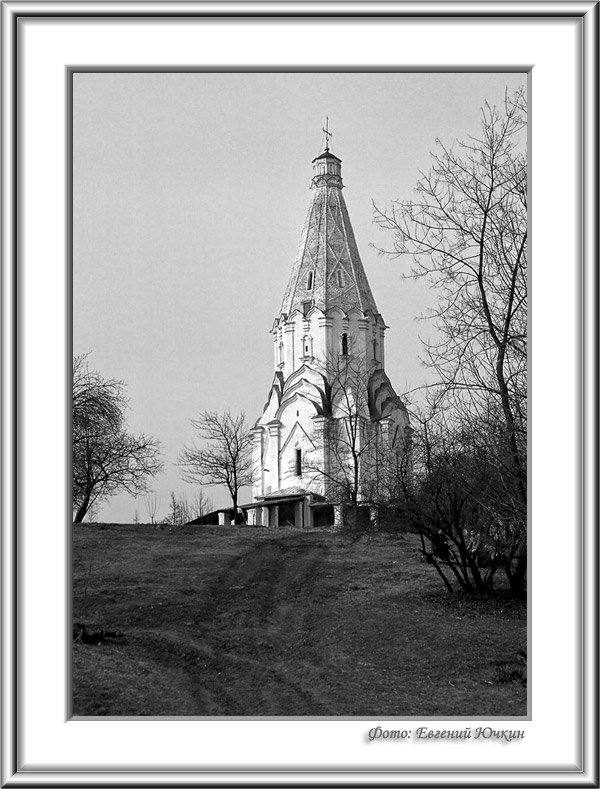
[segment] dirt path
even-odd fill
[[[474,717],[526,714],[527,689],[523,684],[500,681],[497,666],[515,668],[515,656],[526,639],[526,607],[503,598],[484,600],[448,596],[421,560],[416,539],[379,537],[354,543],[332,533],[284,530],[197,528],[160,532],[140,526],[109,525],[105,528],[83,527],[75,533],[75,567],[74,622],[86,623],[89,631],[118,631],[120,638],[98,645],[78,642],[73,645],[74,711],[76,715],[181,716],[385,716],[464,715]]]
[[[244,555],[233,560],[208,590],[198,609],[192,613],[185,654],[181,654],[181,634],[162,631],[156,634],[164,653],[165,641],[169,647],[163,657],[172,668],[174,662],[184,662],[189,676],[189,688],[197,699],[199,715],[331,715],[331,708],[319,678],[320,673],[319,658],[311,642],[311,618],[322,593],[319,578],[324,559],[329,550],[325,539],[316,533],[311,533],[285,538],[266,538]]]

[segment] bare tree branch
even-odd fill
[[[150,478],[162,470],[159,443],[154,439],[144,434],[136,436],[127,432],[124,412],[128,404],[123,383],[113,379],[105,379],[96,371],[89,369],[86,355],[75,358],[73,362],[73,506],[75,522],[80,522],[93,505],[119,492],[125,491],[135,496],[147,491]]]
[[[223,414],[205,411],[195,420],[191,420],[192,425],[206,445],[200,448],[194,443],[190,446],[184,448],[179,457],[178,464],[182,469],[182,476],[185,481],[207,485],[223,485],[228,489],[236,515],[238,514],[238,497],[240,488],[253,484],[252,439],[243,411],[239,416],[234,416],[228,411]]]
[[[437,295],[437,304],[428,314],[437,331],[425,348],[425,363],[435,375],[434,382],[427,385],[427,403],[416,430],[413,459],[419,472],[415,478],[403,480],[401,500],[427,539],[423,544],[426,557],[442,575],[447,566],[464,588],[487,588],[497,567],[503,567],[515,592],[523,586],[526,564],[527,474],[527,173],[524,136],[526,125],[525,90],[519,90],[499,108],[486,104],[482,111],[480,134],[450,147],[438,141],[439,152],[432,155],[432,169],[419,177],[416,200],[394,201],[385,211],[374,206],[376,223],[391,235],[391,248],[378,250],[395,258],[412,257],[412,267],[402,276],[427,279]],[[481,566],[483,544],[489,557],[493,542],[495,558],[485,571]]]

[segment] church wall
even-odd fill
[[[378,342],[378,356],[379,366],[385,367],[385,328],[381,325],[377,330],[374,335]]]
[[[279,485],[279,447],[280,443],[279,428],[273,425],[269,425],[262,433],[263,446],[261,467],[260,472],[262,480],[262,489],[265,494],[278,489]]]
[[[316,414],[313,404],[300,397],[293,401],[280,417],[282,425],[281,434],[280,479],[282,488],[295,487],[303,487],[318,493],[322,487],[316,480],[317,475],[307,467],[312,466],[323,467],[323,460],[322,443],[315,434],[314,418]],[[298,449],[300,453],[301,475],[296,474],[297,454]]]
[[[322,362],[328,357],[328,328],[331,321],[319,310],[314,310],[310,316],[310,329],[313,340],[313,352],[315,359]]]
[[[348,338],[348,354],[364,358],[368,368],[375,362],[383,368],[385,362],[384,343],[384,326],[371,316],[366,317],[357,311],[352,311],[347,314],[337,307],[325,314],[319,309],[312,308],[306,316],[297,312],[278,323],[273,332],[274,356],[275,368],[280,370],[286,379],[293,372],[304,364],[323,364],[326,360],[335,361],[342,352],[342,337],[345,333]]]
[[[287,487],[302,487],[318,493],[322,491],[322,485],[318,474],[306,467],[311,466],[324,469],[323,443],[318,436],[319,424],[315,435],[315,424],[321,421],[317,416],[313,403],[302,396],[296,396],[283,411],[278,411],[278,419],[265,423],[255,429],[254,462],[256,483],[254,489],[254,496],[265,495]],[[300,449],[301,475],[296,474],[297,453]]]

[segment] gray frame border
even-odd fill
[[[598,538],[594,528],[598,520],[598,267],[598,66],[598,3],[594,2],[521,1],[495,2],[407,2],[316,2],[312,0],[295,2],[156,2],[31,2],[27,0],[1,1],[2,85],[2,518],[2,764],[0,786],[172,786],[209,785],[216,779],[221,787],[280,785],[298,787],[319,785],[326,776],[313,770],[281,772],[218,771],[194,772],[197,782],[177,781],[186,773],[137,771],[115,772],[91,767],[87,772],[30,770],[18,766],[18,625],[19,399],[20,391],[18,347],[19,329],[18,235],[19,151],[18,23],[27,18],[146,18],[166,21],[170,18],[328,18],[451,18],[573,18],[581,23],[581,152],[581,251],[580,300],[581,304],[580,343],[581,404],[579,418],[581,441],[581,516],[583,524],[580,558],[582,569],[582,696],[582,764],[565,773],[536,772],[438,772],[422,787],[475,786],[505,787],[519,785],[543,787],[599,786],[598,744]],[[328,772],[327,786],[381,786],[371,771],[362,783],[356,781],[359,771]],[[411,772],[387,771],[397,776],[397,785],[410,786]],[[232,780],[222,783],[225,774]]]

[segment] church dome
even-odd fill
[[[333,159],[341,163],[342,160],[338,157],[333,154],[329,149],[326,149],[323,153],[313,159],[313,163],[319,160],[327,158],[329,159]]]

